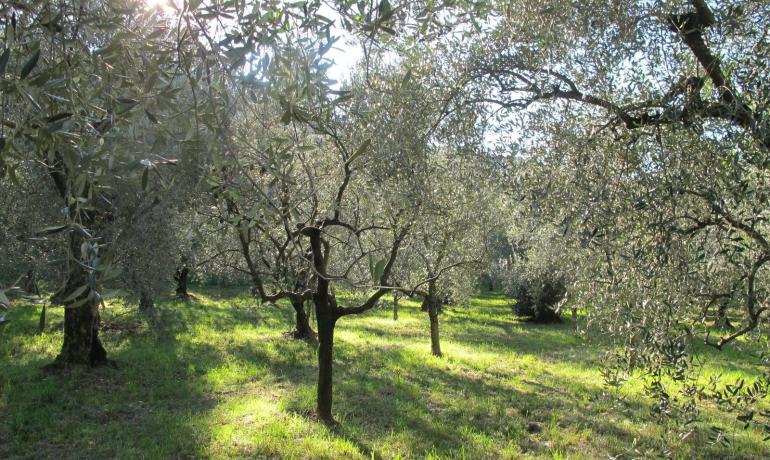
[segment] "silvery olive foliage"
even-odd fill
[[[558,321],[566,308],[575,313],[578,300],[573,292],[576,282],[584,270],[582,266],[589,254],[583,241],[573,231],[570,215],[575,211],[565,207],[560,195],[564,190],[566,180],[556,168],[541,161],[547,158],[544,152],[532,148],[524,155],[519,151],[502,161],[503,177],[501,181],[503,197],[498,208],[503,226],[490,234],[487,243],[489,249],[488,275],[493,288],[501,290],[514,299],[513,309],[516,314],[544,322]]]
[[[525,239],[517,239],[513,246],[515,247],[507,278],[503,280],[504,291],[515,301],[514,310],[517,315],[530,317],[539,322],[559,321],[567,296],[567,290],[570,283],[569,267],[561,257],[565,248],[556,232],[542,229]]]
[[[487,235],[501,225],[495,214],[498,197],[480,184],[493,179],[496,173],[485,160],[439,149],[430,155],[422,183],[426,186],[422,198],[422,212],[416,217],[415,226],[410,235],[407,252],[402,260],[403,286],[407,293],[413,287],[419,286],[415,292],[424,291],[431,282],[436,284],[438,298],[461,303],[477,286],[480,270],[488,260]]]
[[[121,268],[119,277],[122,285],[132,294],[140,299],[140,307],[151,307],[155,297],[170,292],[173,285],[173,276],[180,262],[180,247],[187,242],[179,241],[178,227],[183,224],[181,215],[167,206],[158,205],[141,213],[121,226],[121,235],[116,238],[113,249],[116,254],[116,262]]]
[[[770,430],[759,404],[769,395],[770,375],[748,382],[703,381],[698,354],[730,347],[766,350],[770,307],[770,111],[770,2],[749,0],[621,1],[513,0],[505,2],[359,1],[305,2],[182,1],[170,10],[156,10],[138,1],[39,2],[22,0],[0,4],[0,273],[2,309],[8,307],[9,282],[32,269],[52,283],[53,300],[67,306],[61,364],[107,364],[98,336],[99,312],[108,285],[121,284],[145,302],[170,289],[174,273],[183,265],[196,268],[199,277],[251,282],[262,301],[292,297],[315,303],[319,320],[319,416],[331,422],[333,328],[340,317],[368,312],[391,290],[428,298],[432,335],[438,345],[437,299],[461,297],[473,289],[482,263],[511,294],[541,310],[547,304],[578,306],[588,315],[580,327],[619,346],[605,368],[605,380],[614,386],[636,376],[655,400],[655,418],[678,420],[683,438],[695,433],[704,400],[736,413],[739,421]],[[328,76],[330,50],[335,44],[335,24],[360,41],[365,57],[348,82],[333,82]],[[340,305],[337,292],[354,291],[360,304]],[[721,427],[711,427],[714,442],[725,442]]]
[[[98,311],[104,283],[117,274],[112,264],[116,257],[109,235],[118,235],[109,228],[117,216],[126,215],[125,202],[119,202],[113,191],[135,184],[145,191],[160,165],[172,164],[170,145],[192,143],[210,133],[222,133],[222,113],[228,109],[227,86],[245,74],[258,80],[262,75],[255,70],[269,66],[295,29],[310,31],[329,43],[331,22],[319,13],[320,2],[256,5],[236,1],[176,3],[174,12],[158,10],[136,0],[109,2],[94,0],[74,3],[25,1],[3,3],[0,7],[0,92],[2,103],[0,142],[0,176],[13,180],[30,162],[44,167],[61,201],[57,207],[66,209],[60,222],[52,223],[64,237],[66,260],[60,268],[64,282],[53,298],[67,305],[65,340],[58,364],[106,364],[106,354],[98,339]],[[386,10],[348,21],[349,28],[368,26],[370,33],[376,35],[396,18]],[[304,86],[293,81],[292,99],[302,97]],[[347,1],[333,4],[343,14],[351,7]],[[154,197],[146,195],[147,203],[154,203]],[[90,330],[75,324],[91,324]],[[291,109],[295,99],[285,103]]]
[[[146,192],[156,166],[174,163],[166,146],[194,138],[199,132],[188,125],[180,140],[178,123],[158,128],[169,117],[173,120],[198,105],[181,82],[193,59],[195,47],[187,31],[178,36],[168,19],[136,2],[93,2],[78,3],[14,2],[0,7],[4,40],[1,54],[2,118],[2,175],[12,182],[18,171],[36,165],[47,173],[39,179],[39,189],[51,188],[59,197],[48,204],[60,212],[58,221],[47,224],[45,233],[61,235],[66,258],[59,266],[61,282],[52,299],[66,305],[64,343],[56,365],[82,364],[97,365],[109,362],[98,338],[98,310],[105,293],[103,283],[115,277],[114,225],[136,201],[137,193],[150,204],[154,199]]]
[[[529,184],[551,184],[545,199],[529,198],[556,229],[565,232],[566,254],[579,252],[584,258],[566,261],[575,277],[571,291],[573,299],[588,308],[588,330],[605,332],[623,348],[606,380],[617,384],[627,374],[645,379],[649,394],[657,401],[656,416],[678,420],[684,437],[696,431],[700,401],[739,400],[749,405],[767,397],[767,376],[752,382],[713,383],[699,380],[698,341],[716,349],[739,347],[746,340],[762,347],[766,337],[767,310],[766,167],[770,151],[767,109],[770,92],[767,82],[767,20],[770,7],[766,1],[690,2],[517,2],[497,11],[497,30],[490,41],[481,37],[466,61],[471,76],[466,100],[487,110],[504,145],[506,133],[519,132],[518,139],[501,148],[543,167],[533,182],[517,178],[513,191]],[[768,427],[756,407],[726,405],[748,424]],[[722,427],[712,427],[712,441],[723,442]]]
[[[61,210],[48,205],[58,199],[51,188],[39,187],[40,178],[45,179],[45,173],[42,168],[30,167],[17,172],[16,183],[0,182],[0,250],[4,255],[0,260],[0,282],[5,284],[12,283],[31,272],[40,280],[47,280],[55,284],[58,280],[55,268],[50,262],[63,256],[60,251],[60,242],[56,235],[48,235],[40,231],[61,218]]]

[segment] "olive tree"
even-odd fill
[[[554,223],[565,231],[576,249],[589,249],[574,290],[591,308],[590,322],[629,345],[625,363],[648,369],[654,396],[661,402],[672,400],[659,376],[671,375],[680,382],[683,400],[692,402],[695,393],[723,402],[727,394],[717,387],[706,390],[692,378],[690,354],[695,329],[715,303],[728,298],[737,328],[712,339],[707,328],[700,338],[719,349],[741,337],[757,333],[767,312],[764,302],[767,256],[763,194],[769,146],[767,66],[769,43],[766,33],[769,8],[766,2],[729,1],[649,2],[533,2],[525,0],[506,10],[498,9],[495,34],[481,37],[468,59],[468,101],[499,114],[499,127],[521,129],[537,126],[536,135],[520,141],[513,154],[537,158],[548,167],[536,180],[564,180],[549,196]],[[759,380],[735,400],[750,401],[762,396],[767,380]],[[692,417],[695,405],[681,404],[680,418],[684,423]]]
[[[384,187],[395,188],[394,179],[384,181],[373,175],[376,171],[371,162],[391,162],[389,170],[403,177],[407,174],[408,156],[385,155],[387,140],[369,137],[370,133],[358,126],[355,111],[343,112],[334,110],[316,115],[310,122],[311,127],[323,136],[325,154],[315,162],[315,170],[307,177],[313,184],[312,209],[308,220],[294,224],[299,236],[306,242],[312,271],[316,279],[311,293],[318,325],[319,353],[319,366],[317,415],[326,422],[333,422],[332,407],[332,381],[334,331],[338,320],[346,316],[365,313],[375,307],[383,296],[391,290],[390,276],[402,245],[411,226],[415,209],[383,192]],[[370,290],[364,301],[354,306],[343,306],[338,303],[333,285],[339,285]],[[354,276],[368,271],[366,277]],[[324,169],[332,174],[319,174]]]
[[[286,298],[295,310],[295,327],[293,334],[295,338],[306,339],[314,336],[304,304],[310,299],[311,286],[315,279],[307,263],[307,249],[299,242],[297,229],[291,225],[297,217],[309,215],[311,183],[303,172],[303,165],[308,162],[308,149],[313,149],[308,134],[301,129],[290,131],[281,123],[277,105],[269,99],[263,99],[260,104],[243,101],[239,107],[240,115],[236,117],[232,133],[239,169],[222,175],[222,183],[213,190],[217,201],[218,218],[230,226],[230,235],[242,257],[242,264],[237,268],[247,274],[251,281],[253,294],[261,301],[273,303]]]
[[[138,120],[155,119],[174,98],[175,86],[162,82],[163,72],[173,72],[173,65],[166,64],[168,38],[162,33],[164,25],[155,15],[135,8],[124,9],[116,5],[94,2],[93,8],[64,5],[52,6],[31,2],[3,5],[2,10],[4,35],[7,39],[0,58],[4,101],[2,146],[3,172],[12,177],[18,167],[34,162],[46,168],[48,180],[41,183],[53,188],[60,197],[63,211],[59,227],[47,229],[47,233],[62,232],[67,238],[66,280],[53,298],[65,305],[64,344],[56,363],[100,365],[108,361],[98,335],[99,283],[110,264],[109,243],[99,234],[111,220],[117,205],[111,198],[112,187],[124,180],[135,180],[131,170],[141,173],[147,169],[140,160],[152,163],[154,156],[133,134],[130,127]]]
[[[53,189],[39,186],[41,180],[45,181],[46,171],[42,168],[30,165],[16,171],[14,181],[0,182],[0,207],[3,211],[0,215],[0,251],[6,255],[0,262],[0,279],[3,284],[11,283],[23,276],[22,288],[31,294],[38,294],[37,281],[42,279],[47,287],[59,282],[51,263],[60,257],[57,235],[45,235],[41,230],[46,228],[51,222],[59,218],[58,210],[47,205],[57,198]]]
[[[421,211],[418,215],[405,247],[405,255],[399,262],[405,275],[402,291],[411,296],[419,296],[428,315],[430,324],[431,351],[434,356],[442,356],[439,331],[439,315],[442,303],[449,298],[456,302],[475,289],[482,264],[487,259],[486,248],[487,234],[495,229],[495,221],[491,212],[496,200],[483,181],[495,181],[495,170],[485,164],[482,156],[475,152],[470,156],[445,151],[432,153],[428,161],[427,173],[421,183],[425,187],[421,200]]]
[[[193,141],[220,128],[215,115],[228,105],[210,97],[210,86],[225,86],[228,75],[241,72],[248,56],[265,51],[292,27],[328,31],[329,21],[316,14],[321,4],[268,6],[264,11],[242,2],[183,2],[172,15],[148,8],[141,2],[104,2],[96,0],[72,5],[21,1],[0,6],[0,34],[5,38],[0,53],[0,83],[2,91],[2,114],[0,140],[0,172],[11,179],[24,164],[34,162],[47,168],[48,182],[59,195],[64,212],[57,228],[67,239],[66,281],[53,298],[66,305],[64,343],[57,364],[106,364],[106,353],[98,337],[101,282],[105,274],[114,275],[110,262],[115,258],[105,228],[110,225],[123,204],[114,199],[113,191],[117,186],[132,183],[143,190],[154,176],[153,169],[170,161],[156,149],[168,144]],[[220,18],[240,18],[224,26]],[[166,129],[168,120],[174,120],[175,129]],[[188,124],[179,137],[179,123]]]

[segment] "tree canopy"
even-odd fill
[[[114,364],[100,338],[100,314],[114,295],[130,298],[148,315],[173,287],[181,300],[193,301],[187,283],[222,282],[247,287],[259,305],[290,303],[295,312],[294,337],[318,345],[317,417],[331,425],[335,328],[342,318],[371,312],[392,296],[418,298],[428,315],[432,355],[442,356],[438,323],[444,303],[461,304],[486,281],[511,296],[536,320],[559,321],[568,308],[582,337],[611,340],[603,377],[610,387],[638,377],[656,404],[656,417],[676,420],[686,439],[703,403],[715,403],[737,413],[737,420],[770,431],[764,405],[770,388],[770,373],[752,382],[702,382],[696,351],[701,344],[719,350],[751,344],[767,350],[770,312],[770,229],[768,209],[770,150],[770,2],[745,0],[635,1],[341,1],[263,2],[183,0],[157,4],[133,0],[68,2],[21,0],[0,5],[0,287],[0,306],[5,312],[13,299],[46,299],[65,308],[61,351],[49,370]],[[360,50],[362,58],[342,81],[332,80],[333,50]],[[767,364],[766,351],[755,360]]]

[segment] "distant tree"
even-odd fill
[[[421,211],[405,245],[405,255],[399,261],[400,271],[404,273],[401,290],[411,296],[420,296],[430,321],[431,350],[433,355],[442,357],[439,329],[439,315],[442,303],[447,299],[457,302],[475,288],[480,267],[487,260],[485,244],[488,234],[495,226],[495,220],[492,216],[492,208],[495,198],[486,188],[479,186],[480,181],[494,181],[494,169],[485,164],[484,159],[477,154],[466,156],[453,152],[439,152],[432,153],[423,181],[424,193],[421,199]]]
[[[560,321],[562,312],[561,306],[567,295],[567,286],[569,282],[569,276],[567,272],[570,266],[564,264],[564,260],[560,257],[565,248],[551,227],[543,225],[527,238],[526,243],[520,240],[516,246],[518,250],[514,256],[508,277],[505,281],[505,292],[516,301],[513,309],[517,315],[528,317],[537,322],[547,323]]]
[[[61,257],[59,235],[47,235],[40,229],[45,229],[51,222],[59,219],[58,210],[48,205],[57,197],[52,187],[46,187],[46,173],[44,169],[30,165],[15,171],[14,182],[0,180],[0,251],[7,256],[0,259],[0,282],[6,284],[15,282],[23,275],[22,284],[32,283],[30,286],[20,285],[31,293],[37,289],[37,281],[43,281],[49,288],[59,282],[56,271],[52,269],[50,262],[57,257]]]

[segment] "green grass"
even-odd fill
[[[61,376],[45,375],[40,369],[55,357],[61,342],[61,309],[50,311],[48,331],[36,335],[39,306],[14,305],[10,324],[0,334],[0,458],[450,458],[634,458],[650,456],[668,446],[676,458],[769,458],[770,452],[759,431],[742,430],[733,417],[709,410],[705,418],[729,431],[733,446],[708,445],[705,426],[686,441],[678,440],[677,433],[651,421],[649,401],[641,396],[641,384],[632,383],[622,388],[622,400],[603,387],[599,367],[604,348],[572,335],[574,324],[541,326],[520,322],[511,316],[507,300],[494,294],[473,299],[469,308],[451,308],[441,316],[443,359],[431,357],[427,317],[414,302],[403,302],[397,323],[386,308],[339,320],[335,340],[335,415],[341,425],[331,430],[313,419],[317,354],[312,345],[283,336],[292,325],[290,307],[258,306],[253,299],[215,290],[199,293],[200,303],[161,302],[153,315],[145,317],[116,302],[105,312],[104,342],[119,369],[76,370]],[[702,355],[709,360],[708,372],[726,371],[733,377],[754,378],[760,370],[740,360],[742,355],[703,350]]]

